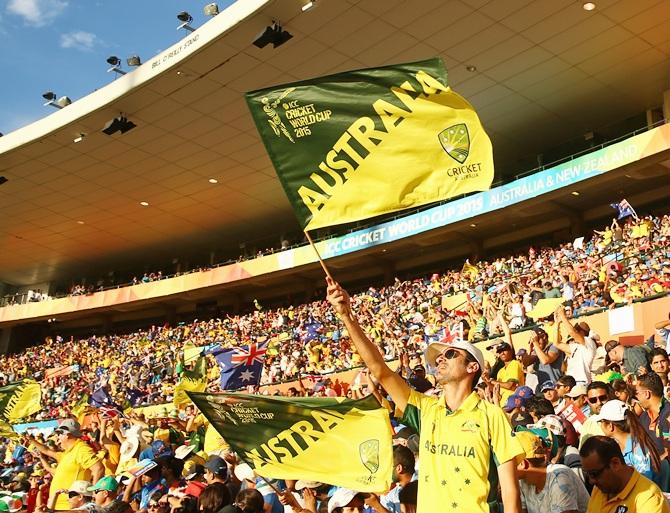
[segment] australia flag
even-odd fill
[[[221,369],[220,380],[220,386],[222,390],[233,390],[243,388],[249,385],[258,385],[260,381],[267,349],[267,342],[262,343],[255,343],[230,349],[221,349],[221,348],[209,350],[208,353],[213,354],[217,361]]]
[[[633,216],[636,220],[638,217],[635,211],[630,203],[626,199],[622,199],[619,203],[612,203],[609,205],[617,211],[617,219],[622,219],[628,216]]]
[[[114,401],[106,387],[100,387],[91,394],[89,398],[89,404],[100,409],[109,416],[116,416],[112,413],[114,412],[118,415],[121,411],[121,407],[116,403]]]

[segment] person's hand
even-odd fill
[[[279,493],[279,500],[283,506],[290,506],[294,510],[299,512],[302,508],[296,498],[290,490],[286,490]]]
[[[647,368],[643,366],[639,366],[638,368],[637,375],[639,377],[648,374],[648,372]]]
[[[331,278],[327,278],[327,300],[333,307],[335,309],[336,313],[342,316],[347,316],[350,312],[350,299],[349,295],[338,283],[334,282]]]
[[[305,508],[312,512],[316,512],[318,510],[316,509],[317,503],[316,494],[314,490],[310,488],[303,488],[302,494],[303,500],[305,504]]]
[[[364,500],[364,504],[373,508],[374,510],[377,507],[381,506],[379,499],[377,495],[373,493],[369,493],[367,497]]]

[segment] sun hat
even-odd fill
[[[69,488],[68,491],[77,493],[83,496],[89,497],[93,496],[90,490],[91,486],[91,482],[84,480],[75,480]]]
[[[241,463],[235,467],[234,473],[237,478],[240,482],[244,482],[246,480],[255,481],[255,474],[253,470],[249,465],[245,463]]]
[[[546,429],[556,436],[565,436],[566,432],[565,428],[560,418],[556,415],[547,415],[537,420],[539,421],[535,424],[528,426],[530,428],[542,428]]]
[[[295,485],[295,491],[299,491],[306,488],[315,489],[320,487],[323,483],[315,481],[312,481],[298,480]]]
[[[211,455],[205,463],[203,467],[216,475],[221,476],[227,477],[228,473],[228,466],[226,462],[222,457],[215,455]]]
[[[544,444],[542,438],[531,431],[520,431],[515,434],[515,438],[519,441],[524,453],[523,459],[540,458],[545,457],[547,453],[547,449]]]
[[[607,421],[616,422],[626,420],[626,413],[628,410],[627,404],[619,400],[611,400],[602,405],[600,413],[591,417],[594,422]]]
[[[330,498],[328,504],[328,513],[332,513],[336,508],[341,507],[346,507],[354,498],[358,492],[350,489],[343,488],[338,488],[333,494]]]
[[[115,492],[118,488],[119,484],[117,480],[112,476],[104,476],[97,481],[95,485],[91,486],[88,490],[91,492],[103,491]]]
[[[565,395],[568,397],[572,398],[576,398],[587,394],[587,389],[585,384],[581,383],[580,383],[576,385]]]
[[[80,423],[73,419],[63,419],[58,426],[53,432],[58,434],[65,433],[69,434],[72,436],[77,438],[81,437]]]
[[[426,351],[426,360],[428,364],[434,367],[436,366],[436,358],[446,350],[450,348],[459,349],[465,351],[473,357],[474,357],[480,367],[480,370],[484,371],[484,363],[485,361],[481,350],[469,342],[457,340],[451,343],[433,342],[429,345]]]
[[[544,393],[543,392],[556,389],[556,384],[553,382],[548,380],[542,383],[540,388],[540,392]]]

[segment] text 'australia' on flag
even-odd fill
[[[494,175],[491,143],[471,105],[447,86],[447,73],[440,58],[425,61],[347,72],[247,93],[246,99],[259,132],[286,193],[303,228],[307,230],[355,221],[446,199],[463,193],[489,189]]]
[[[392,433],[388,412],[372,395],[356,400],[348,400],[341,398],[300,398],[270,397],[248,394],[206,394],[189,392],[188,395],[212,425],[242,459],[251,465],[258,475],[268,478],[306,480],[324,482],[361,491],[381,492],[389,489],[393,466]]]
[[[255,342],[250,344],[229,349],[224,349],[218,347],[207,350],[206,353],[214,355],[215,358],[221,369],[220,382],[221,389],[226,390],[240,389],[249,385],[255,385],[259,384],[263,368],[268,342],[259,343]]]

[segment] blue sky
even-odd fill
[[[177,13],[184,10],[194,17],[192,25],[196,28],[207,21],[202,9],[208,0],[0,0],[0,39],[2,46],[0,53],[0,65],[5,78],[0,83],[0,131],[4,134],[28,124],[50,113],[52,108],[43,106],[42,94],[50,89],[60,96],[67,95],[74,101],[114,80],[113,73],[107,73],[106,58],[116,54],[125,63],[126,57],[136,53],[144,62],[184,37],[184,31],[177,31]],[[218,0],[221,11],[235,0]]]

